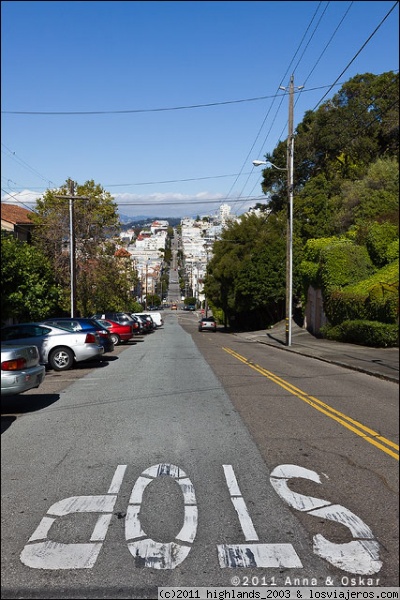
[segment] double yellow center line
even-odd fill
[[[368,427],[340,412],[318,399],[304,392],[290,383],[264,368],[256,364],[229,348],[223,347],[222,349],[232,356],[294,395],[320,412],[339,423],[343,426],[392,457],[399,460],[399,446]]]

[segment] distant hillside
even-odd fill
[[[128,229],[142,228],[150,224],[154,221],[159,220],[167,221],[171,227],[175,227],[181,223],[181,218],[167,217],[155,217],[143,216],[131,217],[124,215],[120,215],[121,228],[124,232],[127,228]]]

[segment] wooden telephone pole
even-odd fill
[[[82,199],[87,200],[87,197],[75,196],[75,183],[70,179],[68,180],[70,195],[55,195],[56,198],[67,199],[69,200],[69,230],[70,252],[70,314],[71,318],[76,317],[76,245],[75,226],[74,203],[74,199]]]

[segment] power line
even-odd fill
[[[85,115],[133,114],[138,113],[164,112],[169,111],[176,111],[227,105],[272,99],[283,94],[276,93],[272,95],[262,96],[250,98],[200,104],[178,106],[172,107],[162,107],[150,109],[138,109],[116,110],[94,111],[6,111],[2,110],[0,114],[29,115],[37,115],[58,116],[62,115],[66,116]],[[314,91],[328,87],[328,85],[324,86],[319,86],[315,88],[311,88],[307,91]]]
[[[35,169],[32,167],[25,161],[18,156],[15,151],[13,151],[4,144],[0,144],[9,152],[12,158],[22,166],[28,169],[41,178],[42,180],[47,182],[47,183],[55,185],[50,179],[45,177]]]
[[[361,47],[337,78],[330,88],[319,101],[313,109],[313,112],[329,93],[336,84],[338,80],[347,70],[361,52],[380,28],[398,4],[398,0],[395,3],[378,25]]]

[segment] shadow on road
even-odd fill
[[[1,433],[7,430],[17,418],[18,416],[37,411],[52,405],[60,399],[60,394],[38,394],[22,395],[12,395],[1,398]]]

